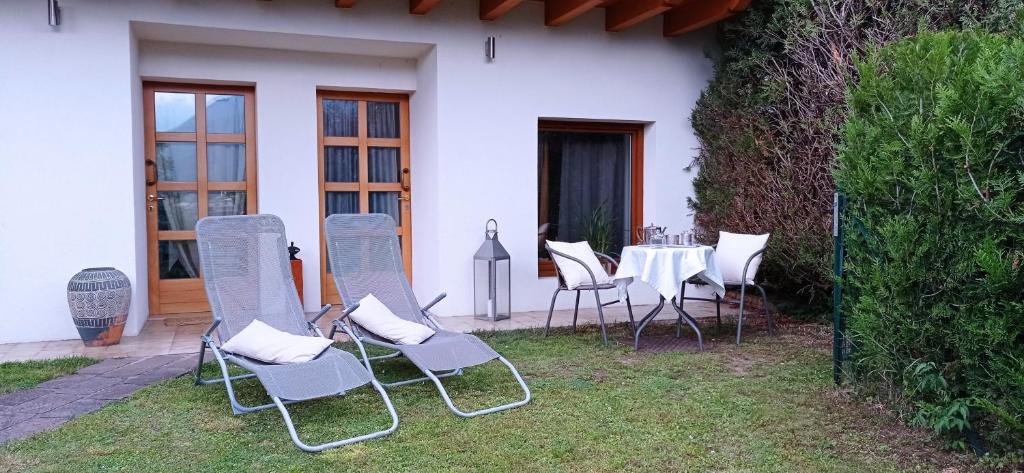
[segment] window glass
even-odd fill
[[[208,182],[244,182],[246,178],[246,164],[245,144],[239,143],[209,143],[207,147]]]
[[[539,135],[538,182],[538,254],[543,258],[547,257],[543,247],[544,240],[572,242],[587,240],[595,251],[613,255],[619,254],[623,246],[630,243],[631,208],[632,204],[631,174],[631,133],[542,131]]]
[[[245,132],[244,96],[238,95],[219,95],[211,94],[206,96],[206,119],[207,133],[241,134]]]
[[[400,138],[399,118],[399,104],[392,102],[367,102],[368,134],[370,138]]]
[[[191,93],[161,92],[155,92],[155,126],[156,132],[195,132],[195,116],[196,112],[195,101],[195,95]]]
[[[353,137],[357,136],[358,130],[358,102],[353,100],[324,99],[322,102],[323,114],[323,132],[324,136],[333,137]]]

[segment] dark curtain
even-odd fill
[[[322,101],[324,136],[351,137],[357,136],[358,128],[358,102],[349,100],[326,99]]]
[[[398,138],[400,134],[399,131],[399,104],[394,102],[367,102],[368,134],[369,138]]]
[[[549,153],[550,179],[550,215],[553,226],[548,235],[560,241],[578,241],[587,239],[585,227],[599,209],[603,207],[607,221],[605,226],[610,234],[610,251],[618,253],[623,245],[630,203],[628,199],[628,180],[630,152],[628,135],[619,133],[585,133],[559,132],[547,133]]]

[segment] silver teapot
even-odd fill
[[[651,225],[637,229],[637,237],[640,244],[663,244],[665,240],[665,235],[666,227],[660,227],[656,226],[652,223]]]

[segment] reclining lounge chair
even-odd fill
[[[330,347],[311,361],[286,364],[267,363],[222,350],[221,346],[257,319],[280,331],[303,336],[324,336],[315,323],[331,306],[326,307],[311,321],[306,320],[289,270],[284,227],[280,219],[271,215],[208,217],[199,221],[196,228],[203,278],[213,317],[213,323],[203,336],[195,376],[195,384],[224,383],[232,409],[235,415],[276,407],[281,413],[292,440],[302,450],[314,452],[388,435],[398,429],[399,419],[387,394],[369,370],[369,362],[362,364],[350,353]],[[366,384],[372,385],[382,397],[392,420],[391,427],[378,432],[312,446],[300,441],[286,404],[343,394]],[[256,377],[273,402],[256,406],[242,405],[236,398],[232,383],[237,380]],[[211,350],[223,377],[203,380],[200,375],[206,347]],[[232,376],[228,372],[228,364],[239,366],[249,373]]]
[[[330,339],[339,329],[348,334],[356,343],[365,358],[366,354],[363,343],[388,349],[393,353],[366,359],[371,361],[404,356],[423,372],[424,377],[383,384],[389,388],[417,382],[433,381],[450,410],[461,417],[472,417],[522,406],[530,401],[531,393],[526,383],[512,364],[475,336],[446,330],[428,310],[444,297],[443,293],[426,306],[420,307],[404,274],[401,250],[396,233],[394,220],[386,214],[338,214],[329,216],[325,223],[325,232],[332,273],[344,306],[348,309],[354,306],[367,295],[372,294],[397,316],[405,320],[425,325],[437,332],[422,343],[414,345],[402,345],[374,335],[346,317],[351,310],[334,322]],[[465,413],[454,405],[440,378],[461,375],[466,368],[483,364],[496,359],[509,368],[525,395],[523,400]]]

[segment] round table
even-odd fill
[[[703,350],[702,334],[694,318],[682,308],[682,296],[683,286],[687,280],[696,277],[707,283],[717,294],[724,297],[725,291],[722,277],[715,263],[714,248],[707,246],[654,245],[624,246],[615,277],[615,283],[620,289],[620,299],[624,299],[626,286],[634,280],[642,281],[656,290],[660,295],[658,305],[636,325],[634,336],[635,349],[639,349],[640,332],[664,309],[666,299],[670,300],[681,321],[685,321],[697,334],[699,349]],[[677,337],[681,334],[677,331]]]

